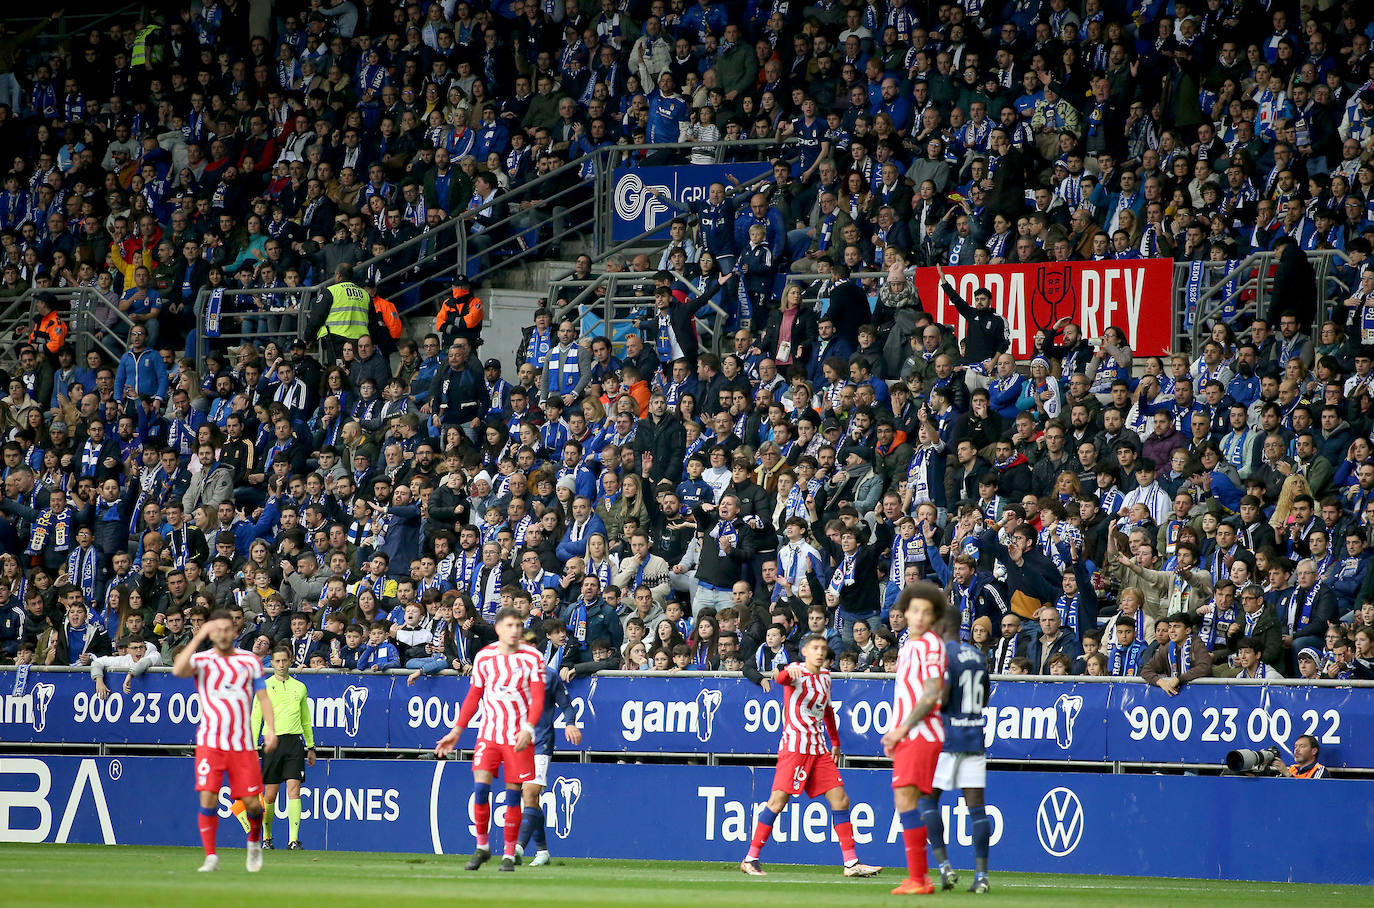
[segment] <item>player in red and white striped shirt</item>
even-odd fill
[[[899,652],[893,710],[896,726],[882,737],[884,752],[893,758],[894,802],[901,822],[909,876],[891,894],[933,894],[926,857],[927,833],[918,802],[920,795],[932,792],[934,771],[945,737],[939,708],[943,698],[946,655],[937,624],[947,620],[948,600],[940,588],[926,581],[906,585],[895,607],[905,613],[909,639]]]
[[[824,794],[831,808],[833,827],[840,841],[846,877],[867,877],[878,873],[882,868],[861,863],[855,852],[852,826],[849,813],[850,802],[842,782],[831,748],[838,752],[840,744],[831,698],[831,675],[826,667],[832,655],[825,638],[819,635],[808,635],[801,644],[802,662],[790,664],[770,675],[785,690],[784,725],[772,789],[768,803],[756,818],[751,848],[739,868],[748,875],[766,875],[759,865],[759,855],[772,830],[777,814],[783,810],[792,796],[803,792],[811,798]],[[758,674],[755,680],[767,691],[770,678]]]
[[[254,873],[262,868],[262,777],[250,727],[251,704],[256,696],[262,712],[264,749],[271,752],[276,746],[274,713],[266,688],[262,663],[256,656],[235,647],[235,633],[231,613],[223,609],[214,612],[177,656],[172,671],[176,677],[195,677],[201,715],[195,753],[196,790],[201,794],[198,825],[206,857],[200,872],[211,872],[219,869],[216,851],[217,801],[224,774],[228,773],[231,798],[244,800],[248,822],[247,870]],[[197,651],[207,636],[213,644],[210,650]]]
[[[510,607],[500,610],[494,621],[499,641],[482,649],[473,659],[470,688],[454,728],[436,744],[435,753],[441,759],[456,748],[460,735],[481,705],[483,714],[473,757],[476,849],[465,868],[475,871],[490,858],[489,831],[491,816],[490,787],[498,768],[502,768],[507,791],[504,854],[500,870],[514,871],[515,851],[522,816],[519,807],[521,786],[535,778],[533,730],[544,708],[544,661],[538,650],[520,642],[525,623],[519,612]]]

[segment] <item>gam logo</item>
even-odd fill
[[[714,719],[723,699],[721,690],[701,690],[693,701],[652,701],[626,700],[622,708],[622,737],[629,742],[639,741],[646,734],[694,734],[700,743],[710,742],[713,733]]]
[[[567,839],[571,833],[574,813],[582,794],[582,781],[577,778],[569,778],[559,776],[551,787],[554,801],[549,811],[553,820],[555,833],[559,839]]]
[[[348,737],[356,737],[359,731],[362,713],[370,692],[366,687],[350,685],[337,697],[311,697],[312,722],[316,728],[341,728]]]
[[[671,192],[671,187],[664,185],[645,186],[640,177],[632,171],[619,177],[613,192],[613,204],[617,217],[627,221],[637,221],[643,218],[643,229],[651,230],[657,227],[658,215],[669,212],[671,207],[651,193],[658,192],[668,196]]]
[[[1045,851],[1053,857],[1064,857],[1072,853],[1081,841],[1085,824],[1084,810],[1080,800],[1072,790],[1062,787],[1058,787],[1049,791],[1042,799],[1037,810],[1036,827],[1038,838]]]
[[[992,704],[983,710],[987,720],[984,731],[985,745],[991,747],[996,740],[1048,741],[1053,739],[1061,750],[1068,751],[1073,747],[1076,722],[1084,706],[1084,699],[1081,695],[1061,694],[1052,706],[1026,706],[1008,705],[1000,707]]]
[[[18,724],[31,726],[35,732],[41,733],[45,731],[49,708],[55,696],[56,688],[52,683],[40,682],[32,685],[28,694],[11,694],[0,697],[0,723],[11,725]]]

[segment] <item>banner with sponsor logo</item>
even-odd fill
[[[1146,259],[960,267],[945,268],[945,274],[962,298],[972,306],[975,289],[988,289],[992,294],[992,307],[1006,318],[1011,339],[1010,351],[1019,361],[1032,358],[1036,330],[1052,326],[1059,318],[1068,317],[1082,328],[1085,338],[1099,338],[1107,326],[1116,326],[1123,331],[1135,356],[1165,355],[1173,341],[1173,261],[1162,259]],[[924,305],[938,323],[953,325],[962,339],[965,332],[964,320],[946,297],[934,268],[917,268],[913,279]]]
[[[1289,780],[1137,775],[992,772],[986,781],[993,875],[1000,871],[1359,884],[1374,884],[1374,864],[1351,858],[1374,848],[1374,812],[1349,809],[1367,800],[1367,782],[1334,780],[1315,784]],[[553,763],[542,800],[550,849],[556,857],[735,862],[748,848],[754,817],[770,796],[772,768]],[[198,843],[190,758],[0,757],[0,841],[191,846]],[[302,841],[309,850],[427,853],[436,864],[456,868],[473,847],[471,771],[456,761],[324,760],[308,770],[302,788]],[[881,878],[899,879],[905,858],[887,770],[845,770],[857,851],[864,861],[888,867]],[[793,799],[778,817],[763,856],[765,864],[840,864],[840,853],[824,799]],[[954,866],[972,867],[972,823],[963,798],[947,793],[941,809]],[[1237,818],[1240,825],[1194,823],[1210,835],[1160,836],[1172,805],[1207,805],[1208,817]],[[672,818],[671,833],[662,822],[626,822],[631,791],[654,791],[654,816]],[[1135,886],[1104,880],[1097,884],[1104,904],[1122,898]],[[240,847],[244,837],[237,823],[220,822],[219,844]],[[201,858],[190,848],[168,859],[191,873]],[[1288,842],[1294,829],[1303,829],[1300,848],[1257,848],[1255,843]],[[499,829],[506,809],[504,788],[496,792],[492,821]],[[884,893],[892,883],[848,881]],[[228,792],[218,799],[222,820],[230,818]],[[283,791],[273,807],[284,822],[287,802]],[[1313,817],[1342,817],[1339,822],[1314,822]]]
[[[985,713],[984,740],[991,759],[1097,762],[1220,763],[1230,749],[1276,746],[1287,756],[1298,734],[1315,734],[1321,744],[1321,761],[1331,767],[1374,767],[1374,696],[1366,689],[1239,685],[1190,685],[1174,698],[1139,683],[996,681]],[[775,754],[782,729],[782,692],[767,692],[739,677],[593,676],[570,684],[573,717],[584,736],[578,749],[596,752],[755,755]],[[0,740],[31,743],[182,744],[193,742],[200,709],[191,681],[152,671],[137,679],[128,695],[113,683],[110,698],[99,700],[89,677],[81,673],[32,671],[21,695],[0,695]],[[455,676],[424,677],[411,687],[403,675],[297,674],[309,692],[316,739],[321,747],[428,749],[455,723],[469,683]],[[891,726],[892,680],[835,678],[833,696],[842,749],[852,756],[881,756],[881,734]],[[477,718],[458,744],[463,750],[474,746]],[[556,721],[558,748],[567,749],[561,715]],[[0,690],[10,690],[10,674],[0,673]]]
[[[1374,762],[1374,693],[1371,689],[1309,688],[1290,686],[1191,685],[1174,698],[1157,688],[1145,685],[1114,685],[1106,746],[1112,760],[1127,762],[1171,762],[1222,763],[1230,750],[1278,747],[1286,762],[1292,763],[1292,745],[1300,735],[1312,735],[1320,744],[1320,761],[1329,767],[1370,767]]]
[[[705,199],[710,185],[717,182],[730,187],[728,177],[733,176],[742,184],[772,170],[766,161],[725,165],[691,165],[630,168],[620,167],[614,171],[612,197],[612,240],[618,242],[634,238],[657,227],[661,228],[649,238],[665,241],[668,237],[667,225],[681,213],[650,193],[652,189],[682,205]]]
[[[111,691],[109,698],[100,700],[90,677],[82,672],[30,672],[24,695],[0,695],[0,741],[42,743],[159,744],[181,745],[194,742],[200,715],[199,699],[192,679],[179,679],[165,671],[150,671],[133,681],[131,693],[122,693],[124,673],[106,675]],[[387,747],[391,691],[396,678],[376,675],[307,673],[297,676],[307,685],[315,738],[318,746]],[[7,682],[12,675],[0,673],[0,690],[10,690]]]

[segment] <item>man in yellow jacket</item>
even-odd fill
[[[273,675],[265,682],[269,698],[272,702],[278,737],[277,748],[263,756],[263,848],[273,849],[272,828],[277,794],[284,781],[287,789],[290,850],[302,850],[299,833],[302,812],[301,787],[307,765],[313,767],[316,760],[313,731],[306,686],[290,676],[292,653],[287,647],[278,647],[272,654]],[[262,721],[261,710],[255,700],[250,725],[253,741],[257,741]]]
[[[380,331],[372,331],[374,323],[380,321],[371,303],[371,297],[366,290],[355,283],[353,267],[345,262],[337,267],[334,280],[323,291],[314,306],[302,335],[307,338],[316,337],[325,345],[325,363],[341,362],[343,346],[347,342],[354,342],[365,334],[380,335]]]

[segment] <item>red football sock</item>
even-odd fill
[[[925,825],[917,828],[903,830],[903,838],[908,868],[908,874],[911,879],[919,880],[926,879],[928,872],[928,866],[926,853],[927,843],[927,831]]]
[[[504,841],[504,856],[508,858],[514,858],[522,817],[522,812],[519,808],[519,790],[511,790],[507,792],[510,801],[505,810]]]
[[[757,860],[763,847],[773,830],[772,817],[769,817],[769,822],[764,822],[761,817],[756,823],[752,840],[748,855],[748,860]],[[773,813],[765,809],[765,813]]]
[[[257,815],[249,814],[248,816],[249,828],[246,840],[250,843],[256,843],[261,842],[262,838],[263,822],[263,813],[258,813]]]
[[[216,810],[212,808],[201,808],[198,814],[198,827],[202,840],[203,847],[207,856],[212,856],[216,854],[216,841],[218,818]]]
[[[847,864],[857,859],[851,822],[842,822],[833,826],[839,840],[844,863]]]
[[[489,802],[479,801],[474,808],[474,824],[476,828],[476,845],[478,849],[489,849],[489,832],[491,820],[491,808]]]

